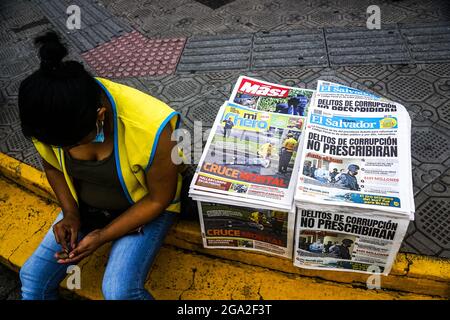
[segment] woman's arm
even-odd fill
[[[62,209],[64,217],[62,220],[53,226],[54,233],[56,242],[62,246],[65,251],[69,251],[68,244],[69,242],[72,249],[76,246],[78,232],[80,225],[78,206],[70,191],[68,186],[65,180],[64,175],[61,171],[55,168],[43,159],[42,160],[45,173],[50,185],[53,190]]]
[[[133,230],[151,221],[162,213],[170,204],[173,200],[175,196],[177,185],[178,169],[171,158],[172,149],[175,147],[175,142],[170,140],[172,131],[168,123],[161,133],[153,162],[146,175],[147,187],[149,191],[147,195],[114,220],[100,232],[103,242],[108,242],[121,237]]]
[[[168,207],[175,197],[178,179],[178,169],[171,158],[172,149],[175,147],[175,142],[171,141],[171,129],[168,124],[161,133],[153,162],[146,175],[146,179],[148,190],[148,194],[115,219],[108,225],[102,229],[95,230],[87,235],[69,255],[69,259],[62,259],[58,262],[65,263],[75,263],[89,255],[104,243],[117,239],[138,228],[139,227],[148,223],[157,217]]]
[[[55,168],[42,158],[44,169],[47,179],[55,194],[64,214],[78,214],[78,207],[76,202],[72,195],[68,186],[65,180],[64,174],[59,170]]]

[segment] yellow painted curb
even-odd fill
[[[53,192],[47,180],[44,172],[40,171],[5,154],[0,152],[0,174],[1,174],[38,195],[46,198],[53,201],[56,201],[56,197]]]
[[[145,287],[158,299],[324,299],[442,299],[442,297],[385,290],[369,290],[362,288],[356,288],[350,284],[339,284],[329,281],[304,277],[224,259],[207,256],[166,245],[160,251],[150,273]],[[0,177],[0,261],[17,271],[37,247],[59,212],[59,208],[55,204],[37,196],[24,188],[19,188],[15,183]],[[110,243],[100,248],[91,256],[79,263],[81,271],[81,290],[74,290],[75,294],[88,299],[102,299],[101,287],[102,277],[108,257]],[[67,288],[66,280],[62,281],[62,286]]]
[[[173,228],[166,239],[166,243],[176,247],[223,259],[232,260],[251,265],[267,268],[271,270],[338,283],[344,283],[362,287],[366,286],[368,275],[359,273],[324,271],[305,269],[295,267],[290,259],[284,259],[269,255],[241,250],[213,249],[204,249],[200,234],[200,229],[198,223],[193,221],[179,221],[175,228]],[[386,289],[413,293],[434,295],[444,297],[450,297],[450,260],[425,257],[419,255],[399,253],[393,268],[388,276],[381,276],[381,286]]]
[[[0,153],[0,173],[16,183],[1,180],[0,195],[0,261],[17,270],[37,246],[59,211],[58,207],[54,202],[54,196],[44,174],[38,170]],[[312,285],[336,286],[334,298],[343,297],[343,292],[347,292],[349,298],[355,298],[355,288],[364,288],[368,275],[319,271],[295,268],[290,260],[238,250],[204,249],[202,245],[198,223],[190,221],[179,221],[170,233],[166,240],[165,254],[160,256],[157,261],[163,256],[180,254],[189,264],[195,265],[196,270],[202,270],[203,262],[209,261],[214,265],[218,263],[226,270],[232,268],[232,272],[241,274],[242,268],[246,270],[260,270],[270,282],[271,276],[297,280],[305,286]],[[365,289],[357,289],[368,294],[358,293],[361,298],[373,299],[380,298],[392,299],[409,297],[422,298],[438,297],[449,298],[450,264],[448,260],[431,258],[409,254],[399,254],[390,276],[382,277],[381,285],[389,294],[384,291],[374,296],[372,291]],[[89,285],[83,289],[82,296],[89,298],[101,298],[99,287],[101,277],[98,273],[106,259],[107,249],[102,249],[93,256],[106,256],[100,259],[91,258],[82,262],[84,270],[90,270],[83,279],[89,279]],[[301,298],[301,294],[292,292],[283,287],[279,287],[280,292],[285,292],[276,298],[270,295],[263,296],[266,299],[288,299]],[[177,270],[173,270],[182,283],[192,276],[192,271],[186,270],[187,274],[178,274]],[[149,282],[151,291],[158,292],[155,283],[162,283],[163,279],[155,278]],[[318,288],[316,293],[306,294],[302,297],[326,298],[318,294],[322,291]],[[176,298],[170,290],[158,297]],[[165,276],[172,273],[170,265],[163,265],[166,269]],[[196,293],[195,297],[208,296],[208,292]],[[237,295],[250,288],[234,291]],[[172,288],[179,288],[181,283],[175,283]],[[20,184],[25,190],[18,189],[15,183]],[[227,298],[235,298],[232,294]],[[186,294],[182,297],[192,297]],[[43,199],[34,195],[39,194]],[[226,293],[222,293],[225,300]],[[230,279],[232,283],[237,280]]]

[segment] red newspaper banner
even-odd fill
[[[261,96],[279,97],[281,98],[288,97],[289,90],[287,88],[278,86],[271,85],[253,80],[247,79],[243,79],[239,87],[238,92],[244,93]]]

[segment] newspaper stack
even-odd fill
[[[413,220],[415,207],[412,186],[410,140],[411,121],[405,108],[397,103],[389,101],[369,93],[334,83],[319,80],[314,100],[309,108],[305,130],[301,158],[301,164],[295,196],[295,202],[297,209],[297,219],[295,235],[294,265],[301,267],[316,269],[323,269],[388,274],[398,251],[408,226],[409,220]]]
[[[235,86],[230,99],[223,104],[218,113],[190,187],[190,195],[198,203],[204,246],[210,248],[233,248],[255,250],[291,258],[292,254],[294,221],[293,200],[300,160],[299,146],[301,142],[306,113],[315,91],[278,85],[246,77],[240,77]]]

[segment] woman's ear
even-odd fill
[[[100,107],[97,111],[97,120],[104,121],[105,119],[106,107]]]

